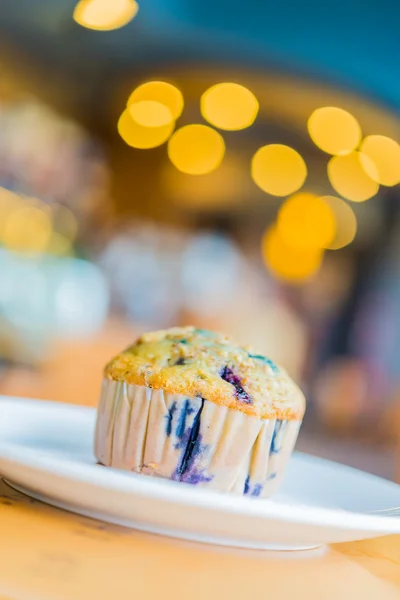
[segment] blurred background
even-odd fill
[[[307,392],[308,409],[298,448],[400,481],[400,132],[397,24],[400,8],[388,0],[361,5],[338,0],[328,8],[315,0],[273,3],[184,0],[2,0],[0,7],[0,393],[96,405],[103,364],[144,330],[188,323],[222,330],[282,363]]]

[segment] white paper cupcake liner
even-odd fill
[[[200,398],[191,398],[148,388],[104,379],[98,414],[95,438],[95,454],[98,461],[107,466],[188,483],[224,492],[254,496],[267,497],[274,493],[279,485],[296,441],[301,421],[293,420],[259,419]]]

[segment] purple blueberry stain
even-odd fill
[[[168,413],[165,418],[166,418],[166,434],[169,438],[172,433],[172,424],[174,413],[176,412],[177,408],[177,403],[173,402],[168,410]]]
[[[182,408],[180,412],[178,423],[176,429],[176,434],[177,438],[182,439],[185,433],[186,427],[186,420],[188,416],[194,412],[194,409],[192,408],[190,400],[186,399]]]
[[[180,438],[181,441],[176,444],[175,448],[184,450],[178,470],[179,474],[183,475],[193,455],[198,454],[199,450],[198,445],[200,434],[200,427],[201,415],[204,405],[204,400],[202,399],[200,407],[193,421],[192,427],[187,428],[186,430]]]
[[[186,362],[184,357],[179,357],[174,364],[174,366],[181,366],[185,364]]]
[[[220,372],[220,377],[225,381],[231,384],[235,389],[235,395],[237,399],[245,403],[250,404],[254,401],[253,400],[243,387],[241,380],[239,376],[235,374],[233,370],[226,365]]]
[[[254,486],[250,496],[254,497],[259,497],[261,493],[263,488],[262,484],[259,483],[255,485]]]
[[[281,448],[281,444],[278,445],[278,439],[279,433],[283,430],[286,423],[286,421],[281,420],[277,420],[274,429],[271,441],[270,453],[273,454],[277,454],[280,452]]]
[[[269,365],[274,373],[279,373],[279,369],[275,363],[270,359],[262,355],[254,354],[250,354],[249,352],[248,356],[253,359],[258,360],[264,364],[265,364]]]
[[[204,405],[204,398],[194,420],[192,426],[179,432],[183,435],[179,436],[180,440],[174,447],[183,451],[181,457],[180,463],[172,476],[172,479],[192,484],[205,483],[210,482],[213,476],[207,474],[196,466],[196,459],[201,456],[207,447],[202,444],[202,437],[200,433],[200,427],[201,415]],[[192,408],[187,409],[193,412]],[[186,415],[189,413],[186,410]],[[185,421],[186,424],[186,416]]]
[[[213,475],[206,474],[204,469],[198,469],[195,464],[194,457],[187,466],[186,470],[180,477],[180,481],[183,482],[195,485],[201,483],[208,483],[213,480]]]
[[[259,497],[263,489],[263,485],[260,483],[256,483],[258,484],[251,485],[250,480],[250,476],[248,475],[245,481],[244,489],[243,494],[246,496]]]

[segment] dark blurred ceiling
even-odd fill
[[[198,0],[139,0],[140,10],[134,21],[118,31],[100,32],[86,30],[73,23],[71,16],[76,0],[2,0],[0,6],[0,32],[2,43],[9,44],[37,60],[50,76],[61,77],[66,81],[80,82],[75,91],[77,101],[85,103],[85,97],[98,93],[122,75],[151,69],[161,71],[170,65],[205,64],[228,64],[258,69],[275,67],[314,77],[358,91],[387,104],[393,108],[400,109],[400,84],[398,73],[400,4],[390,0],[373,0],[367,3],[356,0],[338,0],[328,3],[317,0],[282,0],[276,2],[217,0],[211,3]]]

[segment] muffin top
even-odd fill
[[[303,395],[284,370],[267,358],[235,343],[232,339],[222,334],[190,327],[174,328],[144,334],[131,346],[111,360],[105,369],[105,377],[114,380],[164,390],[168,392],[193,397],[199,396],[207,400],[260,418],[301,419],[305,409],[305,400]]]

